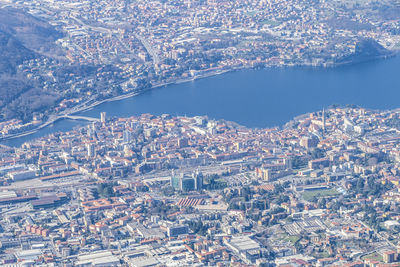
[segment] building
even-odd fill
[[[16,253],[15,255],[18,261],[23,261],[36,260],[38,259],[41,254],[42,256],[42,250],[40,249],[33,249],[29,250],[24,250]]]
[[[179,138],[178,141],[178,147],[181,148],[187,147],[189,144],[189,142],[187,138]]]
[[[400,223],[398,221],[394,220],[389,220],[384,222],[384,227],[389,230],[395,230],[396,228],[400,228]]]
[[[318,145],[319,141],[317,137],[315,136],[311,136],[313,137],[305,137],[301,138],[300,143],[300,145],[308,149],[311,148],[316,147]]]
[[[96,156],[95,145],[96,144],[87,144],[87,153],[88,157],[94,157]]]
[[[195,188],[196,190],[200,190],[204,188],[203,187],[204,181],[203,183],[204,178],[202,173],[198,171],[197,170],[194,174],[193,172],[193,176],[195,180]]]
[[[109,251],[103,251],[99,252],[96,252],[91,254],[78,256],[78,260],[79,261],[75,262],[74,266],[83,267],[89,266],[94,267],[94,266],[99,267],[108,267],[119,266],[120,264],[120,260]]]
[[[145,137],[147,138],[151,138],[156,136],[157,134],[157,129],[155,128],[148,128],[143,131],[145,132],[143,132]]]
[[[252,264],[250,263],[255,263],[255,261],[261,257],[261,248],[259,244],[248,236],[238,236],[225,241],[225,245],[237,254],[241,256],[247,263]]]
[[[132,132],[128,130],[124,130],[123,133],[123,141],[124,143],[128,143],[132,142],[133,136]]]
[[[8,175],[12,180],[16,181],[20,181],[30,179],[32,179],[36,177],[36,175],[35,171],[27,170],[23,170],[25,171],[17,171],[8,173]]]
[[[187,191],[200,190],[203,188],[203,176],[201,172],[196,172],[191,175],[193,176],[188,176],[183,174],[177,175],[173,172],[170,179],[170,185],[176,190],[184,191],[187,192]]]
[[[391,263],[395,261],[396,257],[396,251],[387,251],[383,252],[383,261],[386,263]]]
[[[169,237],[179,236],[180,235],[187,234],[189,229],[187,225],[172,225],[174,226],[169,226],[167,229],[167,233]]]
[[[101,112],[101,123],[105,123],[106,121],[106,112]]]
[[[36,209],[43,208],[51,208],[63,203],[67,200],[66,194],[64,193],[59,193],[61,194],[53,195],[43,196],[38,199],[34,200],[33,199],[30,203],[32,207],[32,208]]]
[[[8,172],[17,171],[23,170],[26,169],[26,165],[24,164],[16,164],[18,165],[13,165],[1,167],[0,170],[0,174],[1,176],[7,174]]]
[[[326,167],[328,167],[330,163],[328,158],[323,158],[319,159],[311,160],[308,162],[308,167],[311,169],[318,169]]]

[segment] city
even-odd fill
[[[97,105],[105,100],[133,96],[155,87],[192,80],[239,69],[290,66],[334,66],[380,58],[391,57],[400,47],[400,25],[398,16],[400,9],[397,1],[309,1],[297,0],[217,1],[213,0],[147,1],[58,1],[38,0],[30,1],[4,0],[0,3],[0,11],[4,11],[4,17],[17,18],[17,23],[8,25],[10,33],[17,32],[17,36],[27,36],[23,29],[38,24],[29,31],[42,33],[41,39],[55,39],[54,43],[48,44],[50,53],[43,48],[32,47],[28,56],[15,63],[15,69],[9,73],[18,77],[18,83],[12,79],[1,85],[7,92],[0,92],[0,118],[3,122],[0,126],[0,136],[2,140],[34,132],[64,117]],[[30,42],[26,41],[22,43],[29,48]]]
[[[205,116],[193,117],[143,114],[137,117],[124,118],[108,117],[104,112],[87,126],[76,128],[72,131],[55,133],[26,143],[18,148],[0,146],[0,224],[1,264],[7,266],[118,266],[400,266],[400,211],[398,207],[400,196],[399,162],[400,158],[400,110],[376,111],[362,108],[332,107],[328,109],[298,116],[281,128],[252,129],[227,121],[210,119]]]

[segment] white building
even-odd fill
[[[74,263],[76,264],[73,266],[84,267],[88,266],[95,267],[110,267],[119,266],[120,264],[120,260],[109,251],[102,251],[100,252],[95,252],[91,254],[78,256],[78,261]]]

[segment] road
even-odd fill
[[[135,33],[135,37],[140,41],[145,48],[148,53],[149,54],[150,54],[153,60],[153,64],[155,65],[159,64],[160,60],[158,53],[156,51],[144,37],[139,35]]]
[[[394,248],[398,247],[386,238],[384,237],[376,231],[374,231],[377,236],[379,239],[384,241],[390,246],[391,246],[392,249],[396,249]],[[361,221],[358,222],[362,224],[362,225],[368,229],[371,229],[368,225]]]

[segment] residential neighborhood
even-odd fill
[[[382,111],[345,107],[333,107],[322,111],[305,114],[295,118],[282,128],[250,129],[228,121],[218,121],[202,116],[193,117],[145,114],[128,118],[107,117],[105,113],[91,124],[68,132],[59,132],[25,143],[19,148],[0,146],[1,263],[6,266],[113,266],[400,266],[400,212],[398,206],[400,191],[399,164],[400,114],[398,110]]]

